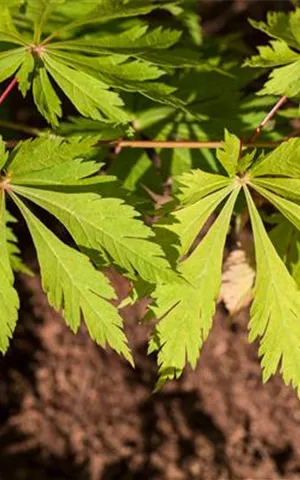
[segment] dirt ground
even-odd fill
[[[196,372],[187,372],[181,380],[167,384],[160,393],[152,395],[156,372],[155,360],[146,356],[147,326],[136,326],[143,305],[135,306],[124,311],[127,332],[134,350],[137,366],[134,370],[116,355],[99,349],[90,339],[84,328],[76,337],[69,331],[60,317],[48,305],[38,279],[20,277],[18,286],[23,298],[20,322],[9,353],[1,362],[0,375],[0,480],[109,480],[187,480],[251,480],[300,479],[300,403],[295,394],[283,384],[280,378],[274,378],[266,385],[262,386],[256,346],[247,344],[247,311],[232,320],[220,308],[216,316],[213,330],[205,346]],[[119,294],[125,288],[119,283]]]

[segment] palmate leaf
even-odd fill
[[[126,338],[122,330],[122,320],[116,308],[108,301],[115,298],[115,292],[103,274],[95,270],[87,257],[61,242],[50,230],[43,225],[17,197],[13,195],[14,200],[20,209],[27,223],[35,245],[41,270],[43,288],[47,293],[50,304],[57,310],[63,309],[63,315],[70,328],[76,333],[79,328],[82,314],[92,339],[96,341],[100,346],[105,347],[107,344],[116,351],[121,354],[131,363],[133,362]]]
[[[275,374],[279,366],[285,383],[288,384],[292,382],[293,387],[299,390],[300,386],[300,292],[295,282],[277,253],[266,232],[261,219],[247,188],[245,188],[246,196],[254,235],[257,270],[253,304],[251,310],[251,320],[249,325],[250,333],[249,341],[253,341],[259,336],[260,344],[259,354],[262,358],[263,380],[267,381],[271,375]]]
[[[0,192],[0,282],[1,286],[0,291],[0,350],[3,354],[8,350],[9,342],[15,328],[18,316],[19,300],[18,295],[13,286],[14,281],[14,277],[10,261],[9,252],[7,246],[6,212],[5,209],[5,200],[4,191]]]
[[[220,289],[223,251],[233,208],[239,191],[238,187],[232,194],[215,222],[200,244],[190,257],[181,264],[179,270],[187,281],[186,285],[176,285],[162,284],[158,285],[153,294],[155,301],[153,308],[156,317],[160,320],[156,327],[155,332],[149,346],[149,353],[158,350],[159,377],[157,389],[168,379],[179,378],[187,361],[194,369],[203,343],[207,337],[212,325],[212,320],[215,310],[215,303]]]
[[[58,218],[69,231],[80,248],[89,253],[101,252],[105,259],[113,259],[116,264],[128,271],[131,276],[138,274],[146,281],[153,283],[161,280],[178,281],[178,276],[170,267],[161,248],[150,240],[155,234],[136,217],[140,215],[130,206],[125,204],[121,198],[101,198],[100,193],[101,189],[97,188],[99,184],[111,179],[104,178],[84,179],[100,170],[101,164],[90,161],[84,160],[95,142],[95,137],[79,138],[72,139],[66,142],[61,138],[45,136],[32,141],[24,142],[16,148],[9,157],[5,166],[9,177],[9,183],[14,192],[19,193],[48,211]]]
[[[25,6],[26,31],[32,21],[32,39],[27,30],[24,39],[15,28],[8,10],[0,6],[0,15],[2,15],[3,30],[9,33],[3,40],[19,44],[21,48],[12,48],[0,53],[0,82],[15,74],[18,80],[19,87],[24,97],[32,87],[34,101],[39,111],[53,127],[57,127],[59,119],[62,115],[61,102],[54,87],[59,87],[83,116],[97,120],[108,120],[117,124],[127,124],[132,118],[124,109],[123,101],[117,92],[110,89],[125,90],[142,94],[155,101],[172,105],[178,108],[184,108],[184,103],[174,95],[174,87],[169,87],[163,83],[153,81],[166,73],[156,66],[161,63],[169,67],[171,65],[182,68],[185,64],[198,66],[198,60],[194,59],[194,54],[187,51],[169,52],[163,61],[159,61],[165,49],[172,47],[178,40],[182,33],[159,27],[149,31],[147,26],[133,28],[132,37],[127,32],[116,34],[115,38],[103,28],[101,35],[81,36],[79,27],[93,23],[104,23],[113,19],[144,15],[158,8],[163,8],[175,2],[162,2],[126,0],[99,0],[95,3],[81,2],[81,9],[76,8],[72,0],[40,0],[29,0]],[[43,38],[43,29],[53,17],[59,26],[61,18],[62,26],[47,39]],[[53,41],[62,36],[77,31],[77,37],[63,41]],[[73,22],[66,13],[71,5],[77,12],[77,17]],[[0,23],[0,41],[1,39],[1,21]]]
[[[246,62],[246,65],[253,67],[280,67],[274,69],[271,73],[269,79],[265,84],[263,89],[258,93],[262,95],[268,94],[281,95],[285,95],[289,97],[293,97],[298,95],[300,91],[299,83],[300,77],[300,38],[299,34],[300,22],[300,10],[298,7],[294,12],[284,13],[269,12],[267,19],[267,23],[251,21],[253,26],[263,31],[277,40],[270,42],[270,46],[264,46],[259,48],[259,55],[254,56]]]

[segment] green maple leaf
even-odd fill
[[[300,23],[300,9],[298,8],[293,12],[286,13],[280,12],[269,12],[267,18],[267,23],[251,21],[252,25],[275,39],[270,42],[270,46],[265,46],[259,47],[259,54],[252,57],[245,64],[251,67],[259,67],[274,68],[271,73],[269,79],[265,84],[263,89],[258,93],[261,95],[269,94],[276,95],[284,95],[290,97],[298,96],[300,91],[299,83],[300,79],[300,37],[299,33]]]
[[[126,205],[122,199],[101,196],[101,188],[96,188],[107,181],[106,177],[84,178],[96,173],[102,165],[84,159],[94,142],[96,138],[74,139],[64,143],[61,138],[44,137],[31,141],[26,141],[14,150],[4,166],[8,176],[10,187],[12,191],[27,198],[53,214],[69,231],[78,245],[85,252],[101,254],[106,261],[113,261],[133,277],[138,273],[144,280],[153,283],[162,280],[177,281],[177,275],[170,267],[161,248],[150,239],[155,236],[150,228],[137,218],[139,215],[133,207]]]
[[[173,50],[163,57],[163,50],[172,47],[179,39],[181,33],[175,30],[156,28],[150,31],[146,25],[134,27],[133,31],[117,33],[114,37],[105,28],[106,23],[114,19],[145,15],[158,8],[163,8],[175,2],[163,2],[159,3],[116,0],[98,0],[93,6],[88,2],[78,10],[72,0],[28,0],[25,5],[25,31],[20,31],[15,27],[9,8],[0,7],[0,41],[9,42],[9,47],[0,53],[0,82],[15,74],[18,81],[19,88],[24,96],[32,89],[35,103],[39,111],[53,127],[57,127],[59,119],[62,115],[61,101],[54,86],[59,86],[81,115],[96,120],[105,121],[117,124],[127,124],[131,118],[118,92],[122,90],[137,92],[161,103],[165,103],[184,109],[184,103],[174,95],[175,89],[155,80],[167,73],[158,64],[167,66],[182,67],[186,57],[186,65],[198,66],[199,61],[189,51]],[[98,24],[104,25],[102,33],[86,35],[84,31],[85,25]],[[45,39],[44,32],[54,19],[58,26],[62,22],[58,29]],[[75,21],[69,16],[71,5],[77,12]],[[10,11],[19,18],[15,4]],[[72,38],[73,31],[78,35]]]

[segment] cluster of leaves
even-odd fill
[[[239,67],[248,50],[234,39],[225,37],[222,43],[202,37],[194,2],[142,0],[99,0],[78,2],[72,0],[13,0],[8,8],[0,7],[0,82],[15,76],[23,97],[32,91],[34,103],[52,129],[38,138],[22,141],[11,151],[7,150],[4,141],[0,141],[0,297],[0,351],[6,352],[17,321],[19,302],[14,283],[15,272],[32,273],[22,262],[14,230],[15,216],[23,216],[37,253],[43,287],[52,306],[61,312],[70,328],[76,333],[83,319],[92,338],[103,347],[108,345],[133,363],[113,287],[100,269],[112,265],[128,278],[132,285],[133,299],[147,294],[152,300],[147,317],[154,315],[157,319],[149,345],[149,353],[156,352],[159,366],[158,388],[169,379],[179,378],[187,362],[195,368],[203,344],[210,332],[221,285],[224,250],[228,233],[246,216],[251,222],[254,240],[256,275],[249,326],[251,341],[259,339],[264,381],[280,368],[285,383],[300,389],[300,194],[300,139],[290,139],[268,153],[244,147],[239,138],[249,135],[275,102],[277,95],[298,96],[299,31],[300,10],[287,14],[269,14],[267,22],[253,25],[277,39],[270,46],[260,47],[258,55],[247,61],[247,69]],[[225,140],[216,155],[208,151],[175,150],[168,154],[159,151],[160,169],[153,160],[153,152],[120,151],[107,166],[107,148],[99,148],[99,142],[128,134],[159,140],[209,140],[222,136],[225,126],[236,134],[225,131]],[[140,213],[151,215],[155,208],[139,196],[150,190],[162,193],[165,181],[172,179],[173,201],[160,210],[161,219],[152,227],[146,225]],[[277,66],[257,99],[249,87],[268,68]],[[263,139],[278,140],[287,131],[286,118],[281,116],[273,129],[266,130]],[[70,101],[80,115],[62,123],[62,94]],[[269,217],[258,210],[257,198],[263,198],[278,211]],[[254,280],[252,266],[248,271],[243,294],[248,294]],[[165,20],[162,26],[156,11],[163,11]],[[263,220],[275,224],[268,232]],[[286,109],[285,116],[295,115],[295,109]],[[209,229],[206,222],[215,214],[215,219]],[[244,263],[246,256],[238,251]]]
[[[58,120],[62,115],[61,101],[54,88],[53,81],[66,95],[82,116],[111,123],[128,123],[131,118],[118,91],[136,92],[158,102],[184,109],[184,104],[172,94],[176,89],[156,80],[166,73],[164,68],[177,67],[183,63],[188,66],[196,66],[200,61],[187,50],[174,48],[165,55],[164,50],[172,47],[179,39],[181,35],[180,31],[157,27],[150,30],[146,22],[138,22],[124,31],[119,26],[116,32],[114,20],[145,15],[158,8],[166,9],[175,3],[171,1],[155,2],[151,0],[137,0],[129,2],[121,0],[98,0],[94,2],[85,2],[84,6],[73,1],[55,0],[26,0],[14,11],[1,7],[0,32],[0,41],[4,43],[0,56],[0,82],[14,74],[18,80],[20,89],[24,97],[31,88],[34,101],[39,111],[52,126],[58,126]],[[22,11],[22,34],[18,28]],[[56,30],[52,30],[54,17]]]
[[[246,65],[253,67],[274,68],[271,73],[269,78],[260,92],[261,95],[284,95],[290,98],[294,97],[298,99],[300,92],[299,80],[300,78],[300,10],[299,8],[292,12],[288,13],[280,12],[269,12],[267,16],[267,23],[261,22],[251,21],[252,25],[256,28],[262,31],[274,39],[270,41],[270,45],[258,47],[259,54],[246,61]]]

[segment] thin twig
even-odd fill
[[[256,129],[253,133],[249,139],[249,143],[253,143],[253,142],[260,134],[265,125],[267,124],[276,113],[278,110],[288,99],[286,96],[282,96],[275,105],[269,112],[264,119]]]
[[[0,105],[2,104],[7,97],[11,91],[17,84],[18,82],[16,78],[14,78],[7,87],[0,97]]]
[[[157,141],[125,140],[114,140],[112,141],[100,141],[99,144],[107,145],[116,146],[123,148],[139,148],[143,149],[150,148],[161,148],[168,149],[177,148],[200,149],[206,148],[209,149],[216,149],[220,147],[224,143],[221,141],[202,142],[192,141]],[[264,142],[247,142],[243,143],[243,148],[251,147],[264,148],[273,148],[281,144],[281,141],[266,141]]]
[[[205,148],[210,149],[217,149],[224,143],[221,141],[208,142],[182,141],[146,141],[134,140],[130,141],[117,139],[115,140],[102,140],[98,142],[98,146],[99,145],[124,148],[150,149],[150,148],[154,149],[158,148],[169,149],[178,148],[197,149],[201,149]],[[243,149],[246,149],[247,147],[258,148],[274,148],[280,145],[285,139],[281,141],[250,142],[243,143]],[[9,148],[16,146],[19,141],[17,140],[9,140],[5,142]]]

